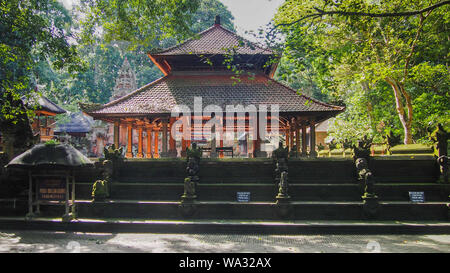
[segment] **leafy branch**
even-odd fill
[[[317,12],[315,13],[309,14],[302,17],[292,22],[286,23],[281,23],[274,26],[270,31],[271,32],[280,27],[285,26],[291,26],[298,23],[310,18],[313,20],[327,15],[354,16],[358,16],[375,18],[390,17],[407,17],[422,14],[427,12],[431,12],[433,10],[446,5],[450,4],[450,0],[446,0],[448,1],[443,1],[430,6],[419,10],[400,12],[392,12],[372,13],[364,12],[342,11],[339,10],[335,11],[326,11],[322,9],[314,7],[313,9]]]

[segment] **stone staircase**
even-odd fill
[[[139,160],[125,162],[119,170],[119,177],[112,187],[110,200],[103,202],[91,202],[90,194],[92,183],[83,182],[83,173],[78,173],[77,194],[78,216],[84,218],[125,218],[148,219],[203,219],[278,220],[282,219],[299,220],[363,220],[369,218],[364,212],[361,196],[364,188],[357,181],[352,159],[319,159],[291,159],[289,163],[289,194],[291,198],[288,211],[280,211],[280,206],[275,205],[277,190],[273,175],[274,166],[272,161],[259,159],[253,160],[202,160],[200,168],[200,182],[197,187],[197,201],[194,209],[187,214],[180,206],[180,198],[183,193],[183,185],[186,163],[181,160]],[[376,192],[379,197],[380,205],[377,214],[369,219],[384,220],[448,220],[449,185],[437,184],[438,168],[432,156],[419,156],[414,158],[406,157],[375,157],[369,165],[376,179]],[[425,193],[425,203],[410,203],[409,198],[409,191],[420,191]],[[237,192],[250,192],[250,202],[237,202]]]

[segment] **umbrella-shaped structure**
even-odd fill
[[[66,144],[47,143],[36,145],[30,149],[11,160],[5,167],[16,167],[29,168],[47,166],[54,166],[71,168],[89,165],[93,166],[94,163],[85,156],[79,151],[70,145]]]
[[[75,210],[74,204],[75,198],[75,179],[73,175],[73,170],[78,167],[89,166],[94,166],[93,162],[72,146],[67,144],[47,143],[45,144],[39,144],[14,158],[5,166],[8,168],[22,168],[28,170],[29,184],[28,195],[29,193],[29,212],[26,218],[30,218],[35,215],[33,211],[33,204],[37,207],[36,212],[40,214],[40,204],[64,204],[66,209],[63,219],[68,220],[72,218]],[[69,198],[70,182],[72,182],[71,190],[72,196],[70,201]],[[33,181],[35,185],[35,194],[33,199]],[[69,213],[69,206],[72,206],[72,214]]]

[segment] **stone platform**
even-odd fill
[[[352,221],[376,220],[381,221],[449,221],[449,201],[450,185],[437,183],[438,169],[435,159],[431,156],[418,156],[414,157],[374,157],[370,164],[376,181],[375,190],[380,202],[377,212],[369,216],[365,211],[362,198],[363,188],[357,181],[352,159],[303,158],[289,160],[289,188],[290,202],[282,206],[276,204],[277,187],[274,181],[274,166],[271,159],[202,160],[200,168],[200,181],[197,187],[197,200],[187,206],[180,206],[186,164],[184,160],[175,159],[153,160],[128,160],[118,168],[118,176],[112,185],[110,199],[103,202],[91,202],[92,182],[99,178],[99,172],[94,169],[82,170],[76,173],[77,214],[79,218],[98,219],[145,219],[154,221],[165,220],[202,220],[217,221],[234,220],[257,221],[303,221],[310,220],[333,221],[339,220]],[[21,198],[0,201],[0,216],[12,216],[25,215],[27,208],[25,195]],[[413,203],[409,201],[409,191],[424,191],[425,203]],[[42,207],[42,216],[62,216],[58,207]],[[249,202],[237,202],[237,192],[250,192]],[[21,180],[18,172],[14,179]]]

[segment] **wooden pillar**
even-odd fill
[[[285,134],[286,146],[288,149],[289,151],[290,149],[290,129],[288,123],[286,125]]]
[[[211,151],[210,156],[211,158],[215,158],[217,157],[216,148],[216,125],[214,124],[211,129]]]
[[[176,119],[177,118],[172,117],[170,118],[169,139],[169,156],[172,157],[177,157],[176,142],[174,138],[173,137],[172,133],[171,133],[173,125]]]
[[[307,156],[307,136],[306,138],[307,131],[306,124],[303,123],[301,126],[302,134],[301,132],[302,138],[302,156]]]
[[[120,121],[115,121],[114,124],[114,145],[116,149],[119,148],[120,130]]]
[[[168,151],[167,147],[168,141],[168,120],[169,119],[165,118],[163,119],[162,120],[162,148],[161,157],[167,157],[168,155]]]
[[[188,141],[183,138],[182,139],[181,144],[181,157],[186,157],[187,142]]]
[[[255,158],[261,156],[263,156],[261,150],[261,138],[259,130],[260,129],[259,126],[260,125],[258,121],[257,123],[257,127],[256,140],[253,141],[253,157]],[[259,116],[258,119],[259,121]]]
[[[290,122],[289,133],[290,139],[289,144],[290,142],[290,146],[289,150],[291,151],[293,150],[294,142],[295,144],[294,135],[294,124],[291,120]]]
[[[295,135],[296,147],[296,151],[299,156],[300,154],[300,130],[299,125],[297,120],[296,119],[295,126]]]
[[[152,158],[152,129],[151,127],[147,127],[147,149],[146,158]]]
[[[317,155],[316,151],[315,150],[316,142],[315,129],[315,125],[312,121],[310,127],[310,157],[316,157]]]
[[[143,128],[144,127],[140,126],[138,128],[138,149],[137,158],[142,158],[144,157],[143,150]]]
[[[154,158],[158,158],[160,157],[159,154],[159,146],[158,148],[159,142],[159,130],[160,132],[159,128],[155,128],[154,131]]]
[[[128,137],[127,140],[127,148],[126,157],[128,158],[132,158],[133,156],[132,151],[133,135],[133,131],[132,124],[131,122],[127,124]]]
[[[222,129],[220,133],[220,144],[219,144],[222,149],[224,146],[224,134],[225,126],[222,126]],[[219,158],[223,158],[224,156],[224,154],[222,150],[219,154]]]
[[[180,129],[182,134],[181,147],[181,151],[180,156],[182,157],[186,157],[187,155],[186,151],[189,146],[188,141],[189,139],[190,141],[190,134],[187,133],[188,129],[189,128],[185,128],[185,122],[183,122]]]

